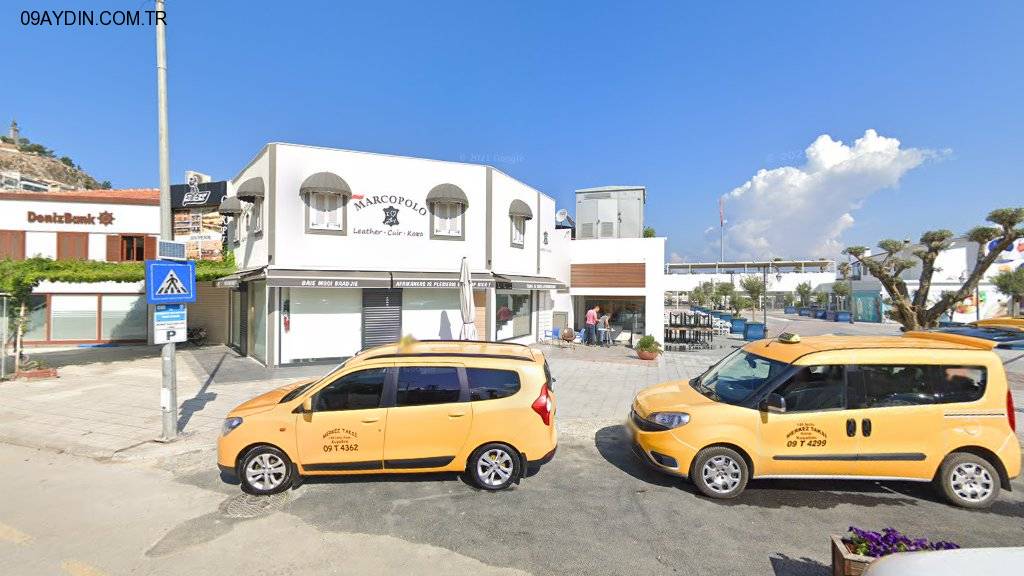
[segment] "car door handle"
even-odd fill
[[[465,415],[465,412],[452,412],[447,415],[451,418],[457,418],[461,417]]]
[[[846,421],[846,432],[848,437],[853,437],[856,433],[856,423],[855,419],[851,418]]]
[[[379,421],[379,417],[365,417],[360,421],[363,423],[374,423]]]
[[[862,428],[862,433],[864,437],[870,437],[872,430],[872,424],[870,419],[863,419],[861,424]]]

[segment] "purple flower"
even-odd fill
[[[855,553],[872,557],[879,557],[899,552],[929,550],[944,550],[960,548],[957,544],[946,541],[929,542],[926,538],[920,538],[912,539],[891,527],[883,528],[881,532],[869,531],[850,526],[849,531],[850,535],[843,540],[850,544]]]

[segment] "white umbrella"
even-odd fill
[[[462,326],[460,337],[463,340],[476,340],[478,337],[475,325],[475,308],[471,275],[467,259],[463,256],[462,260],[460,274],[460,303],[462,319]]]

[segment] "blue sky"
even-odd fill
[[[168,0],[168,33],[172,174],[176,182],[189,167],[229,179],[268,141],[284,141],[491,164],[547,193],[570,209],[575,188],[620,183],[648,186],[647,221],[669,239],[668,251],[689,258],[713,259],[718,252],[705,228],[717,225],[717,199],[751,179],[758,170],[805,164],[804,150],[823,133],[851,145],[869,129],[900,141],[900,150],[921,151],[926,159],[897,175],[898,186],[831,199],[821,226],[847,210],[854,220],[837,237],[841,243],[872,243],[883,237],[915,237],[925,228],[965,229],[980,222],[991,208],[1023,204],[1016,169],[1024,164],[1024,45],[1019,32],[1024,13],[1021,3],[862,2],[638,3],[219,2]],[[117,188],[157,185],[154,43],[153,28],[25,27],[18,24],[21,9],[147,9],[152,1],[43,2],[6,3],[0,11],[0,38],[4,38],[6,88],[0,91],[0,122],[16,116],[26,136],[72,157],[97,178],[111,180]],[[776,217],[772,230],[792,229],[790,239],[771,238],[767,251],[789,257],[813,256],[804,227]],[[763,207],[726,204],[731,226]],[[739,256],[741,248],[729,238],[726,257]]]

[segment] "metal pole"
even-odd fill
[[[768,289],[767,280],[767,274],[768,266],[767,262],[763,268],[763,303],[762,301],[763,309],[763,320],[765,333],[765,337],[767,337],[767,293]]]
[[[852,266],[851,257],[849,254],[847,261],[849,270],[848,277],[849,293],[847,297],[849,302],[847,307],[849,312],[849,323],[853,325],[855,321],[854,316],[853,278],[853,271]]]
[[[169,171],[169,150],[167,96],[165,21],[164,0],[156,0],[157,21],[156,26],[156,43],[158,98],[159,177],[160,189],[160,239],[172,240]],[[178,437],[175,350],[175,344],[172,342],[162,345],[162,380],[161,391],[162,441],[172,441]]]
[[[2,350],[0,350],[0,380],[6,379],[7,332],[9,321],[7,315],[7,302],[8,298],[5,294],[3,297],[3,308],[2,315],[3,319],[2,334],[0,337],[0,342],[2,342]]]

